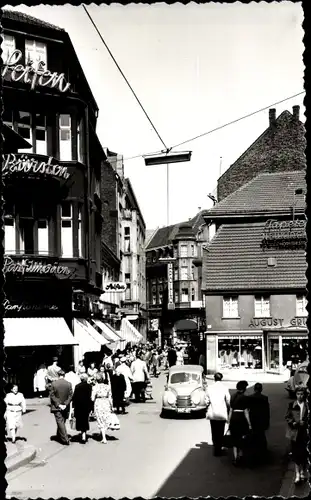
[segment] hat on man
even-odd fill
[[[123,363],[126,362],[126,357],[122,356],[124,357],[121,357],[120,361]]]

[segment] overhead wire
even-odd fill
[[[100,38],[108,52],[123,78],[127,84],[135,98],[145,115],[152,127],[161,142],[165,148],[166,153],[170,150],[165,143],[152,121],[141,102],[122,70],[112,53],[96,25],[92,17],[89,13],[84,4],[82,6],[94,27]]]

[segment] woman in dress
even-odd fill
[[[22,414],[26,412],[26,404],[25,399],[22,393],[18,392],[18,385],[13,385],[10,393],[7,394],[5,398],[6,407],[6,411],[5,415],[7,424],[7,428],[10,434],[12,439],[12,443],[15,443],[16,439],[16,435],[17,429],[23,426],[22,418]]]
[[[88,376],[85,372],[80,375],[81,382],[76,385],[74,391],[72,402],[73,412],[74,410],[74,416],[76,420],[76,430],[81,432],[81,442],[84,444],[87,440],[87,434],[86,434],[89,429],[89,416],[92,409],[93,405],[91,398],[92,390],[92,386],[88,382]]]
[[[108,430],[111,418],[112,408],[112,401],[111,390],[107,376],[103,377],[101,373],[97,373],[95,377],[96,377],[96,384],[93,386],[91,398],[94,403],[94,411],[97,423],[98,426],[102,435],[102,439],[101,442],[105,444],[107,443],[106,436],[106,431]]]
[[[295,392],[296,396],[296,400],[294,402],[290,402],[288,408],[285,418],[288,425],[287,437],[290,439],[292,458],[295,464],[295,470],[296,474],[295,479],[296,484],[307,479],[306,471],[307,467],[308,457],[307,445],[308,441],[308,430],[307,432],[309,410],[307,398],[307,392],[306,388],[298,387]]]
[[[233,448],[233,464],[237,465],[242,455],[243,439],[248,434],[251,429],[251,425],[249,415],[249,410],[248,408],[249,404],[247,396],[244,395],[248,385],[247,381],[239,381],[236,386],[237,391],[231,398],[230,404],[229,423],[229,431],[230,431]]]

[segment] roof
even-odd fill
[[[171,367],[170,368],[169,373],[184,372],[188,372],[186,371],[193,372],[201,372],[203,371],[203,367],[199,365],[190,365],[186,364],[188,365],[175,365]]]
[[[213,291],[232,291],[247,290],[290,289],[306,287],[306,278],[305,274],[307,267],[304,249],[262,249],[261,245],[265,223],[227,224],[222,225],[203,254],[203,271],[202,288],[208,292]],[[276,267],[268,266],[268,257],[276,257]]]
[[[40,27],[51,29],[59,31],[65,31],[64,29],[47,22],[41,20],[29,15],[18,11],[12,10],[3,9],[3,12],[2,19],[9,19],[9,20],[21,22],[33,25]]]
[[[273,173],[262,173],[229,195],[206,212],[206,216],[238,214],[253,213],[265,213],[275,211],[292,211],[293,203],[295,189],[302,188],[304,193],[295,196],[295,209],[305,210],[306,173],[303,169],[298,171],[293,171]]]

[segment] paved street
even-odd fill
[[[109,433],[111,437],[106,446],[92,438],[85,446],[75,442],[66,448],[49,439],[55,432],[55,423],[46,405],[28,406],[32,410],[25,416],[23,433],[27,438],[29,443],[41,448],[34,462],[13,472],[7,477],[8,483],[7,495],[23,498],[36,497],[46,498],[63,496],[68,498],[83,497],[141,497],[149,498],[157,495],[167,497],[189,496],[194,497],[201,496],[256,495],[269,496],[278,494],[284,470],[285,436],[284,415],[288,401],[282,384],[265,384],[265,393],[270,396],[272,417],[271,428],[268,435],[271,453],[270,464],[255,470],[249,469],[236,469],[231,464],[231,455],[218,458],[213,457],[209,424],[205,419],[163,419],[159,418],[161,394],[166,379],[162,373],[160,378],[153,381],[155,399],[144,404],[132,404],[129,408],[129,414],[121,417],[121,430],[116,433]],[[91,433],[97,433],[96,422],[91,424]],[[233,388],[235,383],[229,382],[229,389]]]

